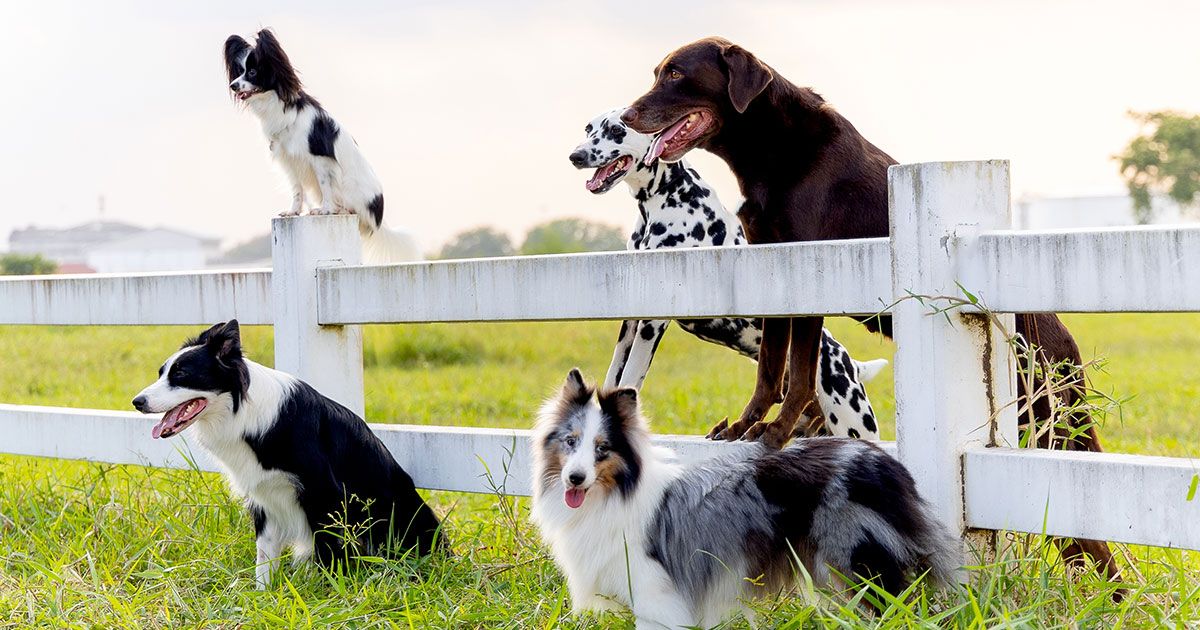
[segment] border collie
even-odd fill
[[[956,584],[961,564],[961,546],[918,495],[911,476],[900,463],[869,442],[845,438],[810,438],[778,451],[757,444],[729,455],[691,466],[680,465],[669,450],[652,446],[648,427],[640,413],[637,392],[631,388],[596,391],[585,384],[579,370],[571,370],[558,396],[544,405],[532,437],[533,493],[531,516],[566,576],[574,611],[607,608],[612,601],[630,607],[639,627],[712,626],[737,612],[740,599],[778,591],[794,582],[797,559],[817,585],[835,577],[872,579],[889,592],[898,593],[923,572],[935,586]]]
[[[585,187],[594,194],[603,194],[624,180],[637,203],[640,216],[626,246],[630,251],[709,246],[738,246],[747,244],[739,218],[725,208],[714,191],[685,160],[674,163],[643,161],[655,138],[632,130],[620,118],[625,108],[617,108],[595,117],[585,128],[586,137],[569,156],[576,168],[596,168]],[[879,440],[879,427],[865,387],[887,363],[883,358],[865,362],[855,360],[827,329],[823,329],[818,361],[816,397],[821,416],[797,423],[797,434],[808,435],[821,434]],[[604,384],[605,388],[628,386],[640,389],[670,320],[624,320]],[[676,319],[678,326],[702,340],[723,345],[757,362],[762,333],[762,318]]]
[[[267,587],[284,548],[290,546],[297,562],[313,557],[326,566],[362,553],[426,554],[442,545],[437,517],[416,492],[414,483],[361,418],[293,376],[262,366],[243,357],[237,320],[215,325],[187,342],[160,367],[158,379],[139,393],[132,403],[139,412],[165,414],[152,430],[153,438],[169,438],[189,428],[201,446],[215,458],[236,494],[243,497],[254,520],[257,554],[256,581],[259,589]]]
[[[273,158],[286,173],[292,192],[292,206],[280,216],[296,216],[305,211],[306,201],[310,199],[320,204],[310,212],[316,214],[354,213],[358,216],[360,230],[364,238],[364,256],[369,262],[382,263],[423,259],[414,240],[407,232],[387,229],[383,223],[384,199],[381,184],[354,140],[315,99],[304,91],[297,74],[273,33],[265,29],[258,32],[254,47],[239,35],[231,35],[225,42],[224,57],[232,94],[259,118]]]

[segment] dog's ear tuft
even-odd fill
[[[238,78],[244,71],[243,60],[250,47],[249,43],[243,38],[237,35],[232,35],[225,41],[224,50],[224,58],[227,69],[228,79],[231,82]]]
[[[242,350],[240,336],[240,327],[238,321],[236,319],[215,325],[200,335],[197,341],[209,349],[219,362],[228,365],[242,358]]]
[[[578,404],[584,404],[591,398],[592,390],[585,382],[582,374],[578,368],[572,368],[569,372],[562,387],[560,396],[563,401]]]
[[[637,390],[631,387],[623,387],[600,392],[598,398],[602,411],[611,418],[619,420],[622,426],[629,428],[638,426],[640,417],[638,395]]]
[[[290,104],[300,97],[302,85],[287,55],[283,50],[278,40],[270,29],[261,29],[256,36],[255,52],[260,64],[270,69],[275,81],[275,89],[280,99]]]
[[[737,45],[730,44],[722,49],[721,53],[728,70],[728,94],[737,113],[744,113],[750,104],[770,83],[774,77],[769,67],[749,52]]]

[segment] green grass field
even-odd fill
[[[311,570],[283,570],[287,579],[265,593],[253,590],[253,540],[248,519],[217,475],[0,455],[0,626],[99,627],[236,627],[325,626],[425,628],[624,627],[632,623],[627,614],[570,617],[565,585],[526,520],[527,500],[484,495],[427,494],[446,521],[456,554],[417,562],[374,559],[344,575]],[[758,627],[919,627],[1068,626],[1083,627],[1189,625],[1200,621],[1200,563],[1196,554],[1123,547],[1132,594],[1122,605],[1110,602],[1108,586],[1087,575],[1070,580],[1042,538],[1020,536],[997,560],[974,573],[969,591],[959,593],[912,592],[875,617],[865,612],[849,594],[790,593],[757,602]],[[538,404],[576,364],[594,379],[604,376],[617,326],[610,323],[391,326],[368,328],[365,346],[367,413],[370,421],[471,426],[527,427]],[[1110,451],[1194,457],[1198,455],[1200,315],[1067,316],[1086,357],[1106,357],[1105,369],[1091,373],[1092,385],[1125,401],[1104,420],[1101,436]],[[0,327],[0,402],[125,409],[132,395],[154,378],[159,364],[192,328],[22,328]],[[665,338],[643,392],[647,411],[657,432],[700,434],[723,416],[737,414],[754,384],[753,364],[731,352],[697,341],[675,328]],[[827,323],[857,357],[890,357],[895,347],[846,320]],[[891,369],[867,387],[887,438],[894,436]],[[245,329],[247,352],[261,363],[272,364],[270,328]]]

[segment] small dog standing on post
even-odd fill
[[[743,598],[774,592],[793,583],[799,560],[818,585],[837,575],[873,579],[887,592],[898,593],[924,572],[935,585],[955,584],[961,565],[959,541],[931,514],[905,467],[871,443],[843,438],[803,439],[780,451],[754,443],[741,452],[696,465],[679,465],[670,451],[651,445],[648,427],[640,413],[637,391],[631,388],[597,391],[586,385],[578,370],[571,370],[558,396],[543,405],[531,442],[533,463],[531,516],[567,580],[574,611],[608,608],[615,601],[632,609],[639,628],[708,627],[729,617]]]
[[[243,357],[237,320],[216,325],[188,341],[159,368],[159,378],[135,397],[131,404],[141,413],[165,413],[151,431],[154,438],[170,438],[190,427],[201,446],[215,458],[235,493],[244,498],[255,524],[257,554],[256,581],[259,588],[267,588],[284,547],[291,547],[297,562],[313,556],[326,567],[353,554],[386,552],[426,554],[443,545],[437,517],[416,492],[413,481],[362,419],[293,376],[260,365]]]
[[[306,201],[311,199],[320,205],[311,211],[316,214],[352,213],[357,215],[364,240],[364,258],[373,263],[402,262],[422,259],[418,246],[409,232],[387,229],[383,222],[384,200],[381,184],[356,143],[317,101],[303,90],[300,80],[273,33],[266,29],[259,31],[254,47],[239,35],[231,35],[225,42],[224,57],[232,94],[259,118],[273,158],[286,173],[292,192],[292,206],[280,216],[297,216],[306,210]]]
[[[585,187],[594,194],[603,194],[624,180],[638,204],[639,218],[626,246],[630,251],[709,246],[743,245],[747,243],[739,219],[725,208],[712,189],[688,163],[643,162],[655,138],[631,129],[619,119],[625,108],[618,108],[596,117],[585,127],[586,139],[571,152],[570,161],[578,168],[596,168]],[[827,329],[822,331],[816,391],[820,414],[796,425],[798,435],[821,434],[879,440],[879,427],[863,384],[872,380],[887,363],[883,358],[865,362],[855,361]],[[604,388],[627,386],[641,389],[669,320],[630,320],[622,322]],[[728,347],[757,362],[762,335],[762,318],[677,319],[679,327],[703,340]]]

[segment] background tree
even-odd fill
[[[1139,223],[1147,223],[1154,217],[1151,202],[1153,194],[1166,194],[1186,209],[1197,205],[1200,188],[1200,116],[1171,111],[1159,111],[1146,113],[1130,112],[1131,116],[1143,124],[1141,134],[1133,138],[1123,154],[1117,156],[1121,164],[1121,172],[1127,183]]]
[[[442,247],[438,257],[444,259],[478,258],[510,256],[516,252],[511,239],[507,234],[495,228],[484,226],[465,231],[458,234]]]
[[[618,228],[577,218],[555,220],[537,225],[529,231],[521,248],[521,253],[527,255],[622,250],[625,246],[625,239],[622,231]]]
[[[10,253],[0,255],[0,275],[32,275],[53,274],[59,266],[54,261],[47,259],[40,255],[26,255]]]

